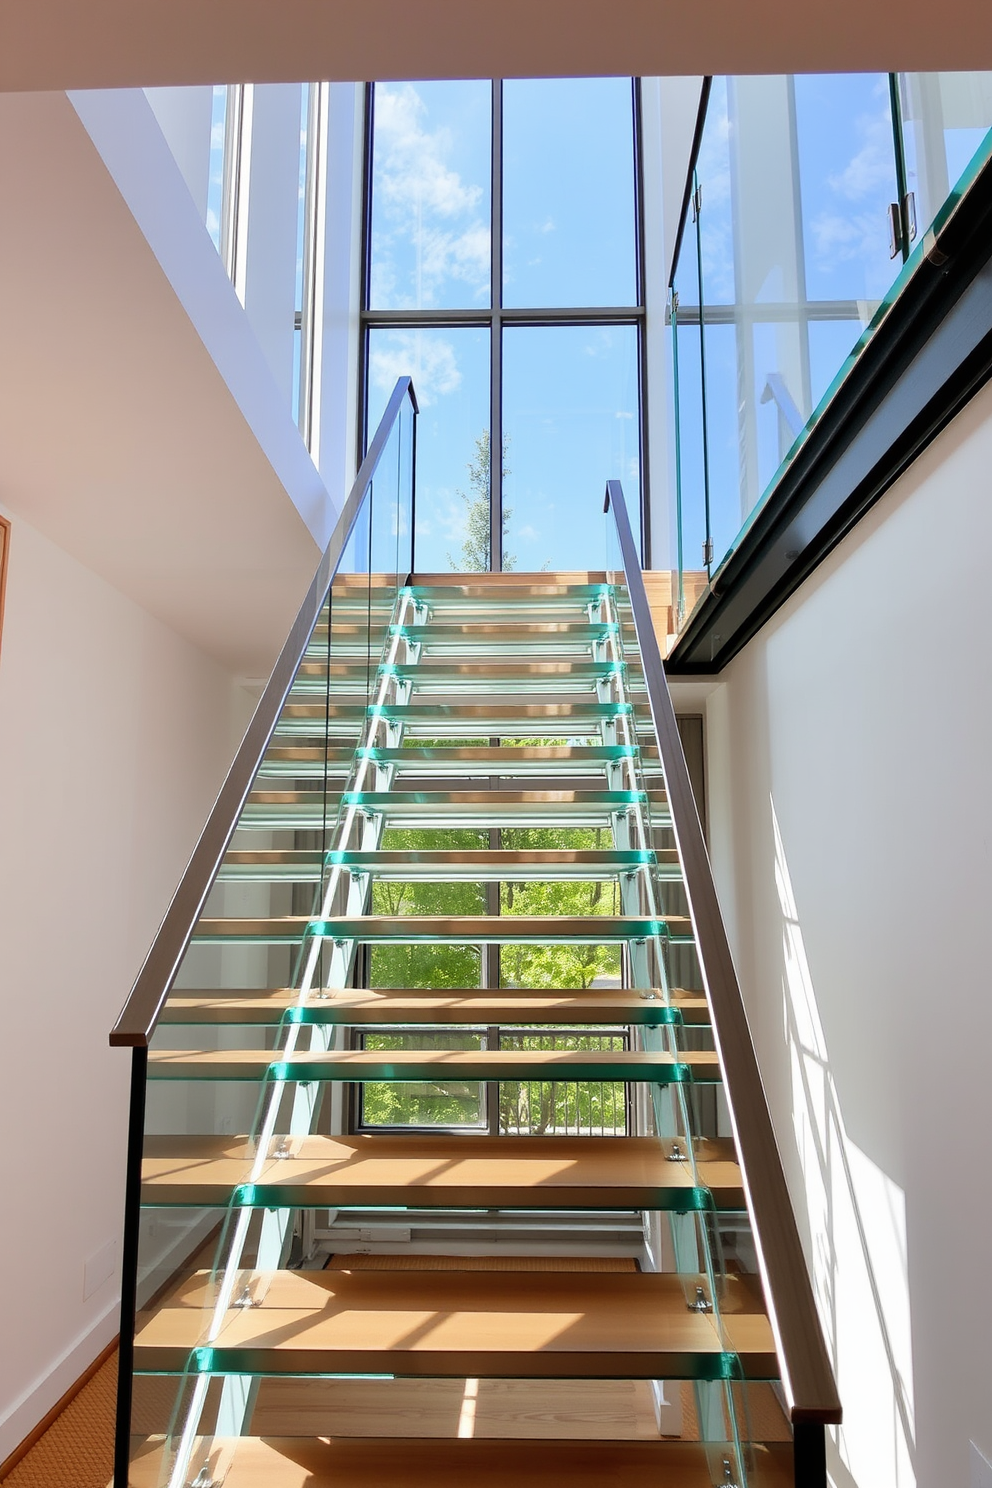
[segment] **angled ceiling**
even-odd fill
[[[986,0],[949,0],[937,7],[928,0],[813,0],[801,5],[792,0],[618,0],[606,7],[597,0],[502,0],[495,6],[472,0],[379,0],[372,6],[343,0],[96,0],[5,0],[0,9],[0,90],[107,87],[251,80],[345,79],[626,74],[656,75],[864,70],[992,69],[992,26]]]

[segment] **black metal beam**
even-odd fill
[[[992,165],[989,161],[934,235],[925,235],[917,267],[738,544],[720,568],[666,664],[669,676],[719,672],[746,644],[992,375]]]

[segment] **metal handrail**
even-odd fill
[[[673,248],[669,280],[669,290],[673,289],[681,252],[686,223],[693,195],[693,181],[701,145],[703,131],[707,115],[713,77],[708,75],[703,77],[692,142],[690,148],[686,179]]]
[[[140,1048],[148,1045],[243,808],[349,540],[368,497],[376,469],[405,401],[409,399],[415,414],[419,411],[411,378],[399,378],[288,637],[276,661],[232,765],[144,963],[110,1035],[110,1046]]]
[[[708,997],[715,1043],[724,1075],[724,1084],[757,1251],[769,1317],[774,1333],[785,1393],[793,1422],[821,1426],[841,1421],[841,1407],[759,1071],[744,1004],[719,904],[621,485],[610,480],[603,509],[613,512],[650,708],[659,749],[705,991]]]

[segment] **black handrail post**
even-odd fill
[[[128,1488],[133,1388],[133,1368],[140,1230],[140,1199],[147,1072],[147,1047],[134,1047],[132,1051],[125,1186],[118,1363],[117,1406],[114,1449],[114,1488]]]

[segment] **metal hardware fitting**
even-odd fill
[[[239,1308],[250,1308],[260,1305],[252,1296],[249,1284],[246,1283],[239,1294],[232,1301],[231,1306]],[[194,1487],[198,1488],[198,1484]]]
[[[650,1001],[658,1000],[656,992],[646,989],[640,989],[637,994],[641,1000]]]
[[[675,1141],[673,1143],[667,1160],[671,1162],[680,1162],[686,1160],[686,1155],[679,1142]]]
[[[288,1159],[292,1156],[291,1146],[288,1138],[284,1136],[281,1139],[276,1149],[272,1152],[271,1156],[275,1159],[283,1160]]]
[[[724,1475],[718,1484],[714,1484],[714,1488],[740,1488],[734,1475],[729,1458],[723,1458],[723,1469]]]
[[[713,1310],[712,1304],[707,1298],[702,1286],[697,1285],[695,1299],[687,1303],[687,1309],[700,1314],[709,1313]]]
[[[187,1486],[187,1488],[221,1488],[221,1480],[210,1477],[208,1468],[205,1464],[200,1470],[196,1477]]]
[[[705,566],[712,564],[714,555],[714,546],[712,538],[707,538],[702,545],[702,561]]]

